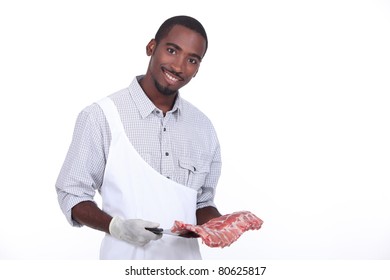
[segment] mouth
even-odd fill
[[[185,80],[177,74],[174,74],[173,72],[166,70],[168,69],[162,68],[162,70],[166,79],[169,84],[173,85],[179,82]]]

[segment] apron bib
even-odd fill
[[[116,107],[112,100],[107,97],[98,102],[104,113],[109,124],[112,137],[101,191],[102,201],[102,210],[112,216],[119,216],[126,219],[142,219],[160,223],[160,227],[166,229],[171,227],[176,219],[191,224],[196,224],[196,213],[197,191],[177,183],[163,176],[151,167],[138,153],[130,142],[125,132]],[[183,259],[201,259],[198,241],[197,239],[165,235],[159,240],[150,242],[144,246],[136,246],[117,239],[106,233],[102,242],[100,252],[100,259],[155,259],[159,260],[168,259],[174,260]]]

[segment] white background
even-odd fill
[[[229,248],[213,249],[201,245],[204,259],[285,259],[289,260],[316,259],[390,259],[390,131],[390,2],[385,0],[271,1],[41,1],[1,1],[0,6],[0,120],[1,124],[0,241],[0,259],[97,259],[102,233],[86,228],[71,228],[58,206],[54,185],[72,137],[73,127],[78,113],[87,105],[129,85],[133,77],[146,71],[148,60],[144,48],[164,19],[180,13],[197,17],[204,25],[209,35],[209,48],[198,75],[182,92],[183,96],[206,113],[214,123],[221,142],[224,166],[215,201],[223,214],[248,209],[265,221],[262,230],[247,232]]]

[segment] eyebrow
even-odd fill
[[[182,51],[182,48],[176,44],[167,42],[166,44],[167,46],[171,46],[175,48],[180,51]],[[189,55],[195,57],[200,61],[202,61],[201,55],[200,57],[198,54],[194,53],[190,53]]]

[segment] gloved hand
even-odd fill
[[[150,231],[145,229],[145,227],[149,227],[153,228],[159,226],[159,224],[154,222],[146,221],[139,219],[129,219],[125,220],[119,217],[114,217],[111,221],[109,227],[109,231],[112,236],[119,239],[135,245],[143,246],[152,240],[156,240],[162,237],[162,234],[155,234]]]

